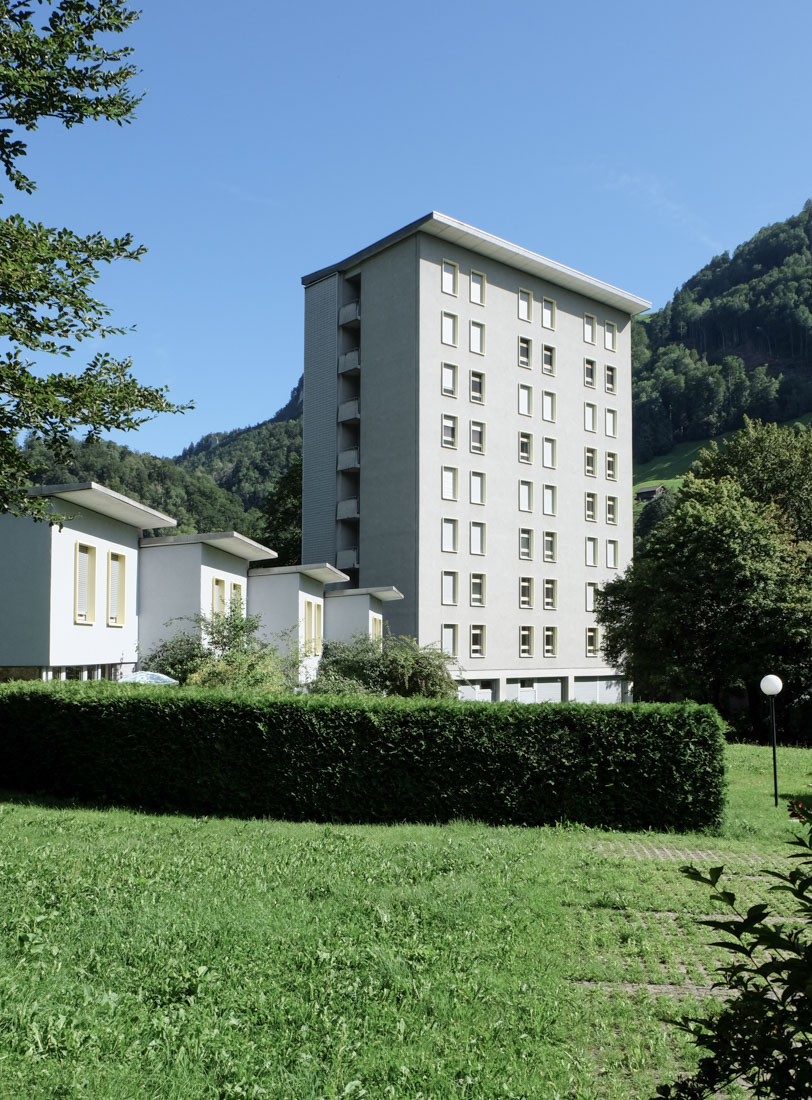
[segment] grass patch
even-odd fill
[[[727,821],[719,836],[605,832],[578,827],[536,829],[492,828],[465,821],[446,826],[347,827],[163,816],[28,804],[9,796],[0,805],[0,1094],[3,1098],[262,1097],[282,1098],[385,1097],[406,1098],[509,1097],[621,1100],[651,1095],[654,1084],[694,1058],[682,1035],[663,1018],[700,1008],[716,959],[694,917],[707,912],[707,893],[679,876],[678,867],[694,857],[704,866],[725,862],[743,898],[781,904],[757,869],[781,863],[792,828],[783,807],[773,808],[770,750],[730,745],[730,801]],[[782,795],[804,794],[812,764],[810,749],[781,749],[778,754]]]

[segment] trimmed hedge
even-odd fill
[[[137,806],[151,810],[344,822],[440,822],[462,817],[497,824],[540,825],[566,821],[623,829],[700,830],[719,826],[723,806],[723,723],[713,708],[691,704],[645,704],[619,705],[468,703],[424,700],[311,697],[270,698],[211,691],[103,684],[16,684],[0,687],[0,784],[9,788]]]

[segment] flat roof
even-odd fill
[[[383,587],[372,587],[349,589],[332,589],[324,594],[326,598],[361,596],[366,595],[372,596],[384,602],[394,600],[399,600],[404,598],[403,594],[395,586],[385,586]]]
[[[267,575],[279,576],[289,574],[303,574],[325,584],[337,583],[349,580],[348,575],[339,570],[334,566],[328,563],[316,563],[312,564],[272,567],[255,567],[248,572],[251,577]]]
[[[141,530],[159,527],[174,527],[178,522],[173,518],[95,482],[90,482],[30,487],[27,493],[31,496],[48,496],[107,516]]]
[[[262,558],[274,558],[278,556],[275,551],[235,531],[218,532],[144,538],[139,541],[139,545],[143,548],[172,545],[206,544],[214,546],[244,560],[256,560]]]
[[[302,277],[302,284],[307,287],[334,273],[349,270],[379,252],[418,232],[424,232],[533,275],[539,278],[596,300],[631,315],[642,313],[651,307],[651,302],[517,245],[473,227],[436,211],[435,210],[335,264]]]

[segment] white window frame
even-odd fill
[[[519,657],[534,657],[534,627],[529,624],[524,624],[519,626]]]
[[[533,386],[519,383],[518,388],[518,414],[524,416],[532,416],[533,412]]]
[[[457,571],[449,570],[444,570],[441,574],[441,605],[454,606],[458,604],[458,584],[459,576]]]
[[[585,565],[590,568],[594,568],[598,566],[598,538],[593,536],[587,536],[585,539]]]
[[[441,649],[447,656],[458,657],[458,628],[457,624],[441,624]]]
[[[591,402],[584,402],[584,430],[593,433],[597,432],[597,414],[598,412],[597,405]]]
[[[534,605],[534,578],[527,576],[520,576],[519,581],[519,607],[522,609],[533,609]]]
[[[584,497],[584,517],[586,522],[597,522],[598,502],[598,495],[594,492],[585,492]]]
[[[485,405],[485,372],[472,370],[469,373],[469,400],[473,403],[480,405]],[[479,381],[480,388],[478,397],[475,393],[474,384],[475,378]]]
[[[542,373],[551,376],[555,376],[556,372],[556,347],[545,343],[542,347]]]
[[[486,442],[486,426],[484,422],[476,421],[470,421],[469,426],[469,449],[471,453],[478,454],[484,454]],[[475,435],[478,436],[478,442],[475,442]]]
[[[619,545],[617,540],[611,539],[606,541],[606,566],[610,569],[618,569],[619,553]]]
[[[469,349],[472,354],[485,355],[485,344],[486,336],[484,323],[471,320],[469,328]]]
[[[486,524],[481,521],[471,521],[469,528],[469,551],[471,555],[478,556],[484,556],[486,553]]]
[[[533,342],[531,338],[520,336],[518,339],[518,366],[525,369],[532,369],[533,357]]]
[[[553,658],[557,656],[557,626],[545,625],[543,629],[543,656]]]
[[[604,325],[604,346],[606,350],[613,352],[617,351],[617,327],[616,323],[607,320]]]
[[[618,477],[618,457],[616,452],[607,452],[605,458],[606,480],[617,481]]]
[[[598,456],[596,448],[588,447],[584,449],[584,470],[585,476],[592,477],[597,477],[597,468]]]
[[[75,545],[74,558],[74,624],[79,625],[94,625],[96,618],[96,559],[97,551],[96,547],[88,543],[77,541]]]
[[[486,574],[478,572],[471,572],[469,579],[469,605],[480,607],[486,605]],[[479,594],[475,593],[475,588],[479,587]]]
[[[448,500],[458,500],[458,468],[451,466],[443,466],[441,469],[441,499]]]
[[[453,518],[444,517],[441,522],[441,550],[445,553],[454,553],[458,552],[458,520]]]
[[[615,525],[618,523],[618,498],[615,496],[607,496],[606,501],[606,524]]]
[[[593,359],[585,357],[583,363],[583,376],[584,386],[588,388],[595,388],[597,375],[597,362]]]
[[[607,364],[604,371],[605,377],[605,392],[613,394],[617,392],[617,380],[618,376],[617,367],[611,364]]]
[[[482,471],[470,471],[469,482],[469,499],[471,504],[476,505],[486,505],[486,474]],[[474,487],[478,485],[478,492]]]
[[[470,631],[469,653],[471,658],[478,658],[485,657],[487,652],[486,641],[486,628],[485,624],[471,624]]]
[[[533,292],[523,288],[519,288],[517,296],[517,303],[518,319],[527,322],[532,322],[533,314]]]
[[[109,627],[120,628],[126,625],[126,558],[123,553],[115,551],[109,551],[107,555],[107,609],[106,622]],[[114,572],[116,575],[114,584]]]
[[[459,265],[455,262],[443,259],[441,265],[441,292],[455,297],[458,295]]]
[[[533,551],[534,533],[532,528],[519,528],[519,560],[533,560]]]
[[[524,512],[533,512],[533,482],[521,479],[518,483],[518,510]]]
[[[484,306],[486,301],[487,278],[485,274],[475,270],[471,270],[469,280],[469,299],[471,303]],[[474,288],[477,284],[476,279],[481,280],[481,297],[476,297],[474,293]]]
[[[216,577],[212,577],[212,614],[225,614],[227,610],[226,591],[226,582],[224,578]]]
[[[600,656],[599,635],[599,631],[597,626],[590,626],[585,629],[585,655],[589,658],[596,658]]]
[[[551,437],[543,437],[542,442],[542,465],[547,468],[554,469],[557,467],[557,442],[555,438]]]
[[[584,342],[593,345],[597,345],[597,319],[595,315],[585,313],[583,324],[583,336]]]
[[[518,432],[518,460],[523,463],[532,464],[533,458],[533,437],[532,433],[524,432]]]
[[[442,414],[441,421],[441,446],[447,449],[457,449],[458,445],[458,417],[450,414]]]
[[[550,330],[555,330],[556,324],[556,304],[554,299],[544,297],[542,300],[542,312],[541,327]]]
[[[595,596],[599,587],[597,582],[585,582],[585,610],[588,612],[595,612]]]
[[[616,409],[612,408],[607,408],[605,411],[605,433],[608,438],[617,438],[617,420],[618,414]]]
[[[441,392],[443,396],[452,397],[456,398],[458,394],[458,368],[455,364],[443,362],[441,365]]]
[[[441,315],[441,343],[445,346],[458,347],[458,315],[452,313],[444,310]]]
[[[556,423],[556,392],[546,390],[542,392],[542,420],[552,423]]]
[[[555,485],[543,484],[542,509],[544,515],[551,516],[557,515],[557,488]]]

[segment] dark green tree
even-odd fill
[[[273,564],[279,565],[293,565],[301,563],[302,545],[302,463],[300,455],[294,455],[288,469],[277,481],[265,503],[263,539],[279,555]]]
[[[48,501],[27,497],[26,488],[32,479],[32,468],[15,440],[22,429],[42,438],[58,456],[68,448],[71,431],[81,430],[94,439],[104,430],[134,428],[159,412],[178,411],[161,388],[141,386],[131,374],[129,360],[117,360],[104,353],[96,354],[80,373],[37,373],[23,352],[70,355],[78,342],[122,332],[107,322],[109,310],[90,293],[101,265],[119,259],[138,260],[145,250],[128,235],[110,239],[98,233],[81,236],[68,229],[49,228],[13,213],[0,220],[0,333],[12,347],[0,357],[0,512],[46,518]],[[138,18],[121,0],[50,0],[47,22],[38,27],[35,17],[44,0],[34,5],[26,0],[0,0],[0,162],[11,184],[19,191],[32,192],[36,184],[19,168],[28,148],[21,135],[36,130],[43,119],[55,119],[67,128],[93,120],[130,121],[140,98],[128,86],[137,71],[130,60],[131,48],[108,46],[109,36],[124,33]]]

